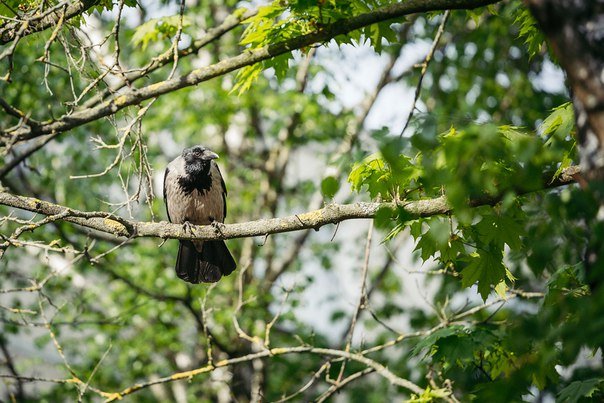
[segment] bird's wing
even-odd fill
[[[227,209],[226,200],[227,192],[226,185],[219,168],[217,164],[216,163],[216,168],[220,177],[220,180],[222,189],[223,209],[223,221],[226,217],[227,213]]]
[[[169,214],[168,201],[167,194],[166,181],[168,176],[169,170],[169,168],[166,168],[164,176],[163,191],[164,202],[166,209],[167,216],[169,221],[172,222],[172,221]]]

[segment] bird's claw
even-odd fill
[[[223,235],[222,228],[223,230],[224,224],[218,221],[214,220],[211,222],[211,226],[215,229],[214,230],[221,235]]]

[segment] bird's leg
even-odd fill
[[[210,217],[211,223],[210,225],[213,227],[216,232],[222,236],[224,236],[222,229],[224,226],[224,224],[223,223],[216,220],[212,217]]]
[[[185,218],[185,221],[183,223],[183,228],[185,232],[189,232],[192,233],[191,223],[187,220]]]

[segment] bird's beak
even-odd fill
[[[202,158],[205,160],[219,159],[218,158],[220,157],[215,153],[211,151],[207,150],[204,153]]]

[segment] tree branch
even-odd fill
[[[191,43],[188,47],[182,49],[178,49],[178,57],[183,58],[195,54],[201,49],[207,45],[219,39],[225,34],[229,32],[238,26],[246,19],[251,17],[256,14],[257,10],[247,10],[243,12],[236,12],[230,15],[219,25],[210,29],[200,38]],[[166,52],[152,59],[150,63],[142,69],[133,71],[124,75],[121,81],[109,88],[105,89],[84,103],[83,107],[91,107],[97,104],[108,96],[131,84],[141,78],[146,77],[151,73],[174,60],[174,52],[169,49]]]
[[[158,384],[180,380],[190,379],[200,374],[213,372],[216,368],[224,367],[260,358],[271,357],[282,355],[307,353],[335,357],[345,358],[365,365],[373,370],[388,380],[392,384],[402,387],[414,393],[419,394],[423,392],[422,388],[408,380],[399,377],[393,373],[380,363],[360,354],[325,348],[319,348],[307,346],[301,346],[299,347],[285,347],[269,349],[239,357],[224,360],[192,370],[173,374],[167,377],[154,379],[143,383],[136,384],[120,392],[114,393],[103,393],[103,396],[107,398],[107,402],[121,400],[124,396],[129,395],[142,389]]]
[[[321,209],[285,217],[259,220],[232,224],[223,224],[217,227],[209,225],[205,226],[192,225],[186,228],[182,225],[165,222],[142,222],[126,219],[107,212],[85,212],[38,199],[0,192],[0,204],[44,215],[117,236],[128,237],[154,237],[191,240],[211,240],[250,237],[309,229],[318,229],[327,224],[335,224],[346,220],[374,218],[378,210],[386,208],[392,210],[401,209],[411,217],[426,217],[451,213],[452,209],[444,196],[432,199],[382,203],[361,202],[352,204],[330,204]],[[523,194],[569,184],[575,181],[574,177],[580,173],[579,167],[571,166],[563,171],[558,177],[544,181],[543,189],[522,190],[516,193]],[[469,200],[469,205],[473,207],[484,205],[496,205],[502,197],[485,197],[480,199]],[[38,228],[36,224],[31,224],[31,230]]]
[[[25,151],[18,155],[15,155],[11,160],[6,162],[4,166],[0,170],[0,181],[17,166],[28,158],[34,153],[42,148],[48,143],[56,137],[60,133],[56,133],[47,135],[42,138],[38,139],[35,144]]]
[[[416,13],[452,9],[471,9],[495,3],[501,0],[411,0],[401,3],[397,3],[327,25],[314,32],[260,48],[248,50],[238,55],[209,66],[193,70],[187,74],[140,88],[133,88],[116,95],[99,105],[88,109],[81,109],[55,120],[45,122],[36,127],[28,127],[24,126],[0,132],[0,146],[27,140],[49,133],[64,132],[87,123],[113,114],[126,107],[139,104],[145,100],[163,95],[186,87],[193,86],[241,68],[299,49],[315,44],[328,41],[339,35],[343,35],[366,26]]]
[[[314,401],[317,403],[321,403],[326,401],[335,393],[342,389],[351,382],[352,382],[368,374],[375,372],[375,368],[368,367],[351,375],[332,385],[322,394]]]
[[[543,298],[543,294],[513,290],[504,298],[499,298],[477,306],[472,307],[460,313],[453,313],[432,328],[411,333],[400,334],[395,338],[355,353],[335,349],[315,347],[307,345],[275,348],[270,349],[264,348],[260,351],[215,362],[210,360],[206,365],[187,371],[174,373],[160,378],[155,378],[140,382],[117,392],[110,393],[93,387],[88,388],[103,398],[108,402],[115,401],[149,387],[181,380],[190,380],[194,377],[204,374],[212,373],[216,369],[264,358],[293,354],[311,354],[334,358],[339,361],[345,359],[365,365],[365,369],[346,378],[326,391],[322,397],[334,392],[346,384],[371,372],[375,372],[393,384],[404,388],[416,394],[421,394],[424,390],[416,384],[393,373],[383,364],[367,355],[388,349],[412,338],[426,337],[449,325],[464,324],[463,320],[478,312],[496,304],[502,303],[504,304],[515,298]],[[25,382],[49,382],[54,383],[84,385],[83,381],[76,377],[71,377],[67,379],[52,379],[11,374],[0,374],[0,378],[16,379]],[[314,374],[319,374],[326,370],[322,367]]]
[[[5,361],[6,366],[10,372],[15,378],[17,382],[16,388],[17,390],[16,398],[21,401],[25,400],[25,395],[23,382],[19,378],[20,375],[16,369],[14,361],[10,351],[7,347],[7,341],[2,337],[0,337],[0,349],[4,355]]]
[[[16,39],[18,32],[24,24],[27,24],[25,30],[19,35],[22,37],[45,30],[56,25],[63,15],[63,12],[59,12],[66,3],[67,5],[63,19],[66,20],[70,19],[81,14],[96,4],[99,0],[79,0],[71,2],[63,2],[41,14],[37,14],[38,10],[34,10],[36,14],[24,18],[23,21],[16,21],[8,23],[0,30],[0,45],[4,45]]]

